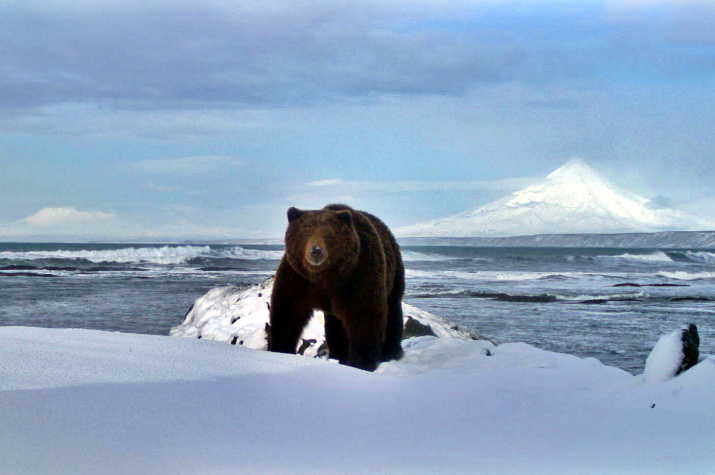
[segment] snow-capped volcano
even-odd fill
[[[647,199],[619,189],[610,183],[582,159],[574,158],[550,174],[542,181],[482,207],[442,218],[397,229],[396,234],[401,237],[453,237],[508,236],[542,234],[651,232],[671,230],[694,230],[707,228],[708,224],[671,209],[649,209]]]

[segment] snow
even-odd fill
[[[646,361],[644,371],[644,377],[646,381],[651,383],[667,381],[675,376],[680,368],[684,358],[682,338],[683,332],[688,328],[682,328],[665,335],[660,338],[649,355]]]
[[[649,358],[644,375],[635,376],[592,359],[545,351],[523,343],[500,344],[480,339],[440,318],[406,305],[405,312],[423,324],[429,324],[437,335],[406,339],[403,359],[382,364],[371,374],[324,359],[264,352],[271,279],[246,290],[232,286],[215,288],[197,301],[182,323],[171,332],[178,338],[69,329],[0,327],[0,474],[129,473],[507,473],[553,474],[590,473],[707,473],[715,469],[715,358],[706,356],[692,368],[675,377],[673,369],[683,359],[676,332],[661,338]],[[304,336],[318,340],[305,354],[315,357],[322,334],[319,314]]]
[[[663,382],[669,380],[678,375],[688,371],[703,358],[699,351],[700,339],[696,324],[687,324],[680,329],[663,336],[658,341],[648,357],[645,365],[644,378],[646,382]]]
[[[623,233],[705,229],[713,225],[670,209],[651,209],[647,199],[617,188],[580,158],[574,158],[550,174],[543,180],[485,206],[446,217],[397,229],[395,234],[401,237],[438,237],[512,236],[525,235],[577,233]]]
[[[0,473],[445,473],[707,473],[715,467],[715,405],[715,359],[706,359],[682,375],[661,383],[647,384],[644,379],[588,359],[543,351],[521,343],[495,345],[486,341],[425,337],[408,340],[404,360],[382,364],[374,374],[319,359],[266,352],[204,340],[78,330],[0,327],[0,427]]]

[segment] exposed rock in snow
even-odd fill
[[[699,337],[696,325],[688,324],[682,328],[661,337],[656,344],[647,359],[645,364],[644,377],[647,382],[651,383],[664,382],[689,369],[697,363],[699,358]]]
[[[647,199],[619,189],[610,183],[581,159],[574,158],[550,174],[542,181],[482,207],[446,217],[397,229],[395,234],[401,237],[441,237],[515,236],[522,235],[576,233],[617,233],[650,232],[673,230],[699,230],[708,228],[711,223],[705,223],[671,209],[651,209]]]
[[[182,324],[171,329],[170,336],[206,339],[240,345],[255,349],[265,350],[267,346],[267,331],[273,277],[263,282],[248,288],[235,286],[218,287],[211,290],[194,303],[187,313]],[[403,312],[407,329],[404,337],[431,335],[441,338],[455,338],[465,340],[492,340],[477,334],[462,326],[454,324],[403,302]],[[304,331],[297,348],[297,353],[312,357],[325,355],[324,317],[322,312],[316,311]]]

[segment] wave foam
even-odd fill
[[[615,256],[605,256],[605,258],[627,260],[631,261],[648,262],[658,263],[667,262],[673,262],[673,259],[664,252],[660,251],[655,252],[647,254],[630,254],[628,253]]]
[[[694,272],[694,273],[682,271],[666,272],[668,271],[662,271],[657,274],[670,279],[679,280],[684,280],[688,281],[693,280],[704,280],[715,279],[715,272]]]
[[[702,262],[710,264],[715,264],[715,253],[711,252],[699,251],[688,251],[684,254],[689,258],[698,262]]]
[[[445,261],[458,260],[459,258],[432,253],[425,253],[414,251],[401,250],[401,254],[403,261],[408,262],[424,262],[441,261]]]
[[[85,260],[95,263],[134,263],[171,264],[181,264],[198,257],[209,257],[212,249],[208,246],[165,246],[161,247],[125,248],[110,250],[67,250],[45,251],[9,252],[0,252],[0,259],[21,260],[53,259],[76,260]]]
[[[568,272],[561,273],[545,272],[510,272],[488,271],[473,272],[455,271],[427,271],[407,269],[406,276],[412,278],[452,278],[468,280],[491,281],[520,281],[537,280],[558,278],[559,279],[584,277],[588,274]]]
[[[227,249],[223,249],[218,252],[219,256],[225,258],[247,260],[279,260],[283,257],[284,251],[280,250],[264,250],[246,249],[238,246]]]

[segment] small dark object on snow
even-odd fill
[[[697,326],[691,323],[687,325],[687,327],[683,328],[681,338],[683,349],[683,354],[684,356],[680,368],[676,374],[679,374],[687,370],[697,364],[699,359],[699,347],[700,341]]]

